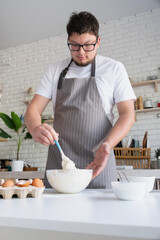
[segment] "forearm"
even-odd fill
[[[25,122],[28,129],[31,134],[32,135],[35,129],[41,125],[41,116],[44,110],[49,102],[49,99],[48,99],[44,97],[39,95],[35,95],[32,101],[28,107],[25,116]]]
[[[49,125],[45,123],[42,124],[41,121],[41,116],[44,110],[49,102],[50,99],[48,99],[39,95],[35,95],[30,105],[29,105],[25,115],[25,122],[28,129],[32,136],[33,140],[42,144],[46,146],[49,146],[50,144],[54,144],[54,140],[58,140],[58,133],[56,133],[52,126]]]
[[[109,144],[110,148],[111,149],[118,144],[118,142],[122,140],[127,134],[131,128],[135,121],[135,116],[134,112],[130,113],[125,113],[121,114],[117,121],[113,127],[109,132],[104,142],[107,142],[105,143]]]
[[[30,105],[27,110],[25,116],[25,123],[28,129],[32,136],[32,133],[36,127],[40,126],[41,124],[41,116],[39,112],[31,105]]]

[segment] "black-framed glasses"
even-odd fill
[[[81,47],[82,47],[85,52],[90,52],[94,50],[97,43],[98,39],[99,36],[97,36],[96,42],[93,44],[83,44],[83,45],[71,43],[67,43],[70,50],[71,51],[79,51]]]

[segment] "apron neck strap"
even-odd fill
[[[68,65],[61,73],[59,77],[58,85],[58,89],[61,89],[62,87],[63,81],[68,71],[70,66],[73,61],[73,59],[71,59],[70,63]]]
[[[67,67],[63,70],[62,71],[59,77],[58,85],[58,89],[61,89],[63,84],[63,81],[68,71],[70,66],[73,61],[73,59],[71,59],[71,60]],[[95,58],[94,58],[91,64],[92,64],[91,67],[91,77],[95,77]]]
[[[96,69],[95,56],[92,62],[91,69],[91,77],[95,77],[95,67]]]

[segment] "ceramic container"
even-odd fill
[[[123,200],[133,201],[142,200],[144,197],[146,193],[146,183],[144,182],[113,182],[111,183],[112,187],[114,193],[118,199]]]
[[[152,105],[152,101],[151,100],[148,100],[144,101],[144,108],[152,108],[153,106]]]
[[[90,182],[92,178],[93,170],[89,169],[74,169],[72,170],[47,170],[46,172],[47,178],[50,184],[53,188],[59,192],[64,193],[75,193],[83,191],[88,185]]]
[[[154,187],[155,180],[155,176],[142,177],[134,176],[128,176],[126,177],[130,180],[128,181],[135,182],[145,182],[146,184],[146,190],[148,193],[152,191]]]
[[[23,171],[24,161],[20,160],[13,160],[11,165],[12,169],[13,172],[22,171]]]

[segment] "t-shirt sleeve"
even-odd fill
[[[50,68],[48,68],[45,72],[39,84],[38,85],[37,89],[35,93],[45,97],[49,99],[53,98],[52,97],[52,76]]]
[[[115,76],[114,89],[113,96],[114,94],[114,99],[115,103],[121,102],[133,99],[134,101],[136,98],[136,97],[133,90],[130,82],[129,79],[128,75],[123,64],[119,62],[118,61],[115,71]]]

